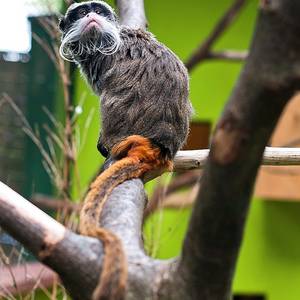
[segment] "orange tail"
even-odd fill
[[[115,163],[102,173],[94,180],[86,197],[84,203],[80,216],[80,231],[82,234],[99,238],[103,242],[105,253],[102,273],[101,274],[99,284],[95,290],[92,300],[119,300],[125,298],[125,290],[127,278],[126,258],[122,246],[121,241],[112,233],[98,226],[102,209],[109,195],[116,186],[127,180],[135,178],[143,178],[149,172],[155,170],[171,169],[173,165],[171,161],[162,157],[160,149],[152,144],[150,140],[141,136],[133,135],[128,137],[117,145],[112,150],[112,157],[118,159]]]

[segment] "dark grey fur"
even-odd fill
[[[98,148],[103,155],[109,154],[111,148],[129,135],[139,135],[149,138],[154,144],[159,146],[164,154],[171,159],[183,145],[187,137],[191,110],[191,105],[188,99],[189,87],[187,70],[177,56],[165,46],[156,40],[151,33],[120,26],[120,33],[122,44],[117,52],[111,55],[104,55],[100,53],[83,57],[73,57],[95,92],[101,99],[102,129],[98,144]]]

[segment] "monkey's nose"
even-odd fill
[[[86,17],[89,17],[89,14],[87,14]]]

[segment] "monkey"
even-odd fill
[[[60,55],[65,59],[76,63],[86,80],[100,100],[100,107],[102,118],[100,135],[97,144],[97,148],[106,159],[105,163],[108,167],[95,180],[91,185],[84,202],[80,215],[80,230],[82,234],[99,238],[103,242],[105,254],[103,268],[99,283],[94,292],[93,299],[124,299],[127,274],[126,260],[120,240],[112,233],[105,229],[101,228],[99,222],[103,206],[113,188],[126,180],[137,178],[144,180],[153,172],[161,173],[165,170],[172,170],[174,157],[176,153],[185,143],[188,133],[192,108],[189,98],[189,80],[187,70],[179,58],[168,48],[156,39],[153,34],[145,30],[132,28],[119,24],[118,18],[112,7],[103,1],[98,0],[72,4],[58,24],[62,34],[60,50]]]

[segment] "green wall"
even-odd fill
[[[300,300],[300,242],[299,238],[300,226],[300,222],[299,218],[300,212],[300,207],[299,203],[273,202],[254,200],[249,215],[245,238],[239,260],[234,286],[235,290],[242,291],[260,291],[266,293],[267,299],[274,300]]]
[[[294,203],[253,200],[251,207],[234,283],[234,291],[242,293],[262,293],[266,295],[268,300],[300,300],[300,240],[298,236],[300,225],[300,204]],[[226,0],[213,1],[195,0],[182,1],[176,0],[146,0],[146,9],[151,31],[184,60],[189,56],[192,51],[207,35],[215,22],[232,1]],[[215,123],[230,93],[241,68],[241,64],[225,62],[210,61],[200,65],[191,74],[191,98],[195,111],[194,119],[207,120]],[[145,235],[146,247],[153,256],[161,258],[168,258],[179,254],[182,242],[190,214],[190,209],[180,209],[176,211],[168,210],[157,213],[146,222],[145,229]],[[83,116],[80,120],[83,129],[84,117],[88,115],[91,108],[96,110],[88,135],[88,140],[79,158],[79,168],[81,172],[82,186],[86,183],[98,167],[101,159],[96,149],[99,127],[98,101],[78,74],[76,98],[86,97],[83,112]],[[249,0],[247,6],[234,24],[216,44],[214,49],[238,49],[243,50],[247,49],[254,27],[257,5],[257,0]],[[147,189],[151,192],[152,183]]]

